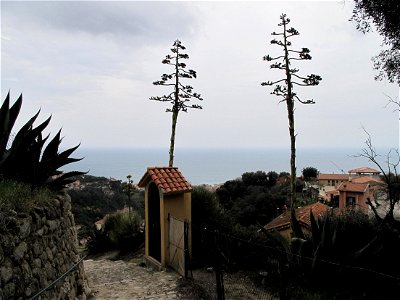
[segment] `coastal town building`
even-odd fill
[[[296,209],[295,212],[296,218],[301,227],[304,234],[307,235],[311,235],[311,227],[310,212],[311,210],[316,220],[317,219],[323,217],[326,213],[332,209],[330,206],[318,202]],[[266,225],[264,227],[268,232],[277,231],[286,239],[289,240],[292,238],[293,233],[290,220],[291,216],[290,210],[287,210],[281,214],[281,215],[274,219]]]
[[[330,187],[336,187],[343,182],[348,181],[349,179],[349,174],[328,174],[320,173],[317,178],[319,187],[322,188],[329,186]]]
[[[363,167],[361,168],[353,169],[348,171],[349,175],[350,175],[350,179],[359,177],[366,176],[377,178],[379,178],[379,175],[381,172],[375,169],[367,167]]]
[[[343,211],[347,209],[354,209],[359,210],[365,213],[368,213],[369,207],[367,203],[368,200],[373,200],[373,194],[370,193],[369,184],[367,183],[362,183],[344,182],[338,187],[339,197],[339,210]]]
[[[353,169],[348,171],[348,174],[324,174],[322,173],[318,175],[319,196],[319,200],[328,202],[333,201],[338,205],[340,193],[339,188],[343,189],[343,184],[347,183],[362,184],[369,184],[368,195],[364,195],[363,198],[367,199],[368,198],[372,199],[377,192],[382,189],[383,184],[384,185],[383,181],[379,178],[380,171],[367,167],[363,167],[361,168]],[[357,185],[347,185],[353,187],[357,187]],[[355,188],[357,190],[359,189]]]
[[[358,210],[368,215],[370,208],[367,201],[373,202],[383,195],[384,182],[379,177],[380,171],[366,167],[349,170],[347,174],[326,174],[320,173],[317,178],[319,190],[318,202],[302,207],[297,208],[295,211],[296,218],[305,234],[311,234],[310,211],[312,211],[315,218],[321,217],[329,211],[340,214],[348,210]],[[285,238],[290,239],[293,233],[291,227],[290,217],[291,217],[290,211],[284,211],[283,213],[263,227],[268,231],[277,231]],[[305,186],[309,192],[314,186],[308,182]]]

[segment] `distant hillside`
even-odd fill
[[[144,192],[133,188],[130,204],[126,191],[127,183],[118,180],[88,175],[75,176],[75,182],[70,187],[68,192],[71,197],[72,205],[72,211],[74,215],[76,224],[81,226],[81,230],[78,232],[80,237],[88,236],[93,228],[94,224],[97,220],[101,219],[107,214],[112,213],[124,207],[125,205],[130,206],[137,210],[141,216],[144,216]]]

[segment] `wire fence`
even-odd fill
[[[268,270],[268,266],[271,262],[266,254],[266,249],[263,247],[215,230],[209,230],[203,227],[201,241],[205,249],[203,255],[207,258],[200,263],[206,266],[193,270],[193,279],[198,284],[206,291],[208,299],[267,299],[277,299],[270,291],[268,281],[271,274]]]
[[[382,285],[400,288],[400,271],[396,273],[385,272],[379,269],[352,263],[327,259],[320,257],[301,255],[279,246],[243,238],[215,230],[197,227],[191,223],[193,235],[197,235],[196,239],[200,238],[200,249],[195,250],[199,245],[193,245],[193,251],[201,252],[200,263],[196,254],[190,265],[194,265],[193,276],[193,281],[204,289],[206,295],[203,299],[288,299],[291,292],[289,283],[300,282],[305,285],[310,284],[307,280],[314,277],[310,276],[311,266],[316,266],[316,274],[327,274],[325,281],[335,280],[335,276],[347,276],[350,280],[349,289],[353,293],[354,280],[364,278],[365,292],[378,292],[377,285]],[[341,287],[343,299],[347,296],[345,287]],[[316,282],[323,282],[324,278],[316,278]],[[333,294],[335,291],[335,285],[331,285]],[[336,278],[337,282],[344,279]]]

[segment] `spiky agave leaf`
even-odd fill
[[[79,146],[79,145],[58,153],[61,140],[61,129],[45,148],[42,155],[43,148],[50,135],[43,138],[42,133],[51,120],[51,116],[35,128],[34,123],[39,115],[40,110],[18,131],[9,149],[6,149],[9,140],[9,136],[19,112],[22,102],[22,94],[10,109],[9,107],[9,94],[0,109],[0,151],[0,175],[4,178],[19,180],[31,184],[32,188],[47,185],[54,189],[59,188],[63,188],[65,184],[72,182],[71,176],[82,175],[87,173],[77,171],[64,173],[57,169],[67,164],[81,160],[83,158],[73,158],[69,157]]]
[[[7,178],[11,178],[15,179],[15,173],[18,173],[17,168],[18,170],[20,165],[21,160],[15,159],[13,158],[17,157],[18,159],[18,154],[20,146],[24,140],[28,132],[32,126],[37,117],[39,112],[31,118],[18,132],[15,137],[10,149],[6,150],[2,153],[2,156],[0,164],[0,173],[3,177]],[[8,103],[4,103],[2,108],[7,106],[8,108]],[[25,151],[28,146],[29,145],[25,145]],[[8,144],[8,138],[6,142]],[[16,164],[14,166],[14,160]],[[25,157],[20,157],[23,158]]]
[[[38,174],[42,183],[47,181],[54,176],[58,175],[61,173],[58,169],[61,167],[74,162],[80,161],[83,158],[73,158],[69,157],[80,145],[70,148],[60,153],[59,152],[59,146],[62,140],[61,135],[61,128],[56,135],[49,143],[46,147],[43,153],[40,163],[40,173]]]
[[[39,111],[35,116],[30,119],[19,131],[15,137],[10,149],[5,154],[5,158],[0,167],[0,172],[3,176],[27,182],[30,182],[30,177],[29,173],[32,173],[32,163],[33,159],[32,156],[34,152],[33,148],[37,147],[36,143],[43,130],[46,128],[50,121],[51,117],[50,117],[45,121],[35,128],[33,128],[33,123],[36,119],[39,113]]]
[[[0,110],[0,162],[2,161],[2,157],[6,149],[10,136],[11,132],[16,120],[20,110],[22,102],[22,93],[20,96],[10,109],[9,106],[9,92],[6,97]]]
[[[305,239],[305,237],[300,225],[299,221],[297,219],[295,213],[295,211],[292,207],[291,211],[291,215],[290,219],[291,229],[292,229],[295,236],[295,237],[303,239]]]
[[[310,210],[310,220],[311,224],[312,236],[313,246],[315,250],[317,246],[320,242],[321,236],[321,232],[319,227],[316,221],[311,209]]]
[[[55,177],[51,177],[47,180],[46,184],[50,189],[58,191],[59,190],[63,189],[66,185],[71,183],[75,181],[75,179],[73,179],[73,177],[87,174],[87,172],[73,171],[69,172],[63,173],[59,176]]]
[[[41,163],[43,167],[45,167],[56,170],[61,167],[70,163],[76,162],[81,160],[83,158],[72,158],[68,157],[81,145],[79,144],[74,147],[68,149],[60,153],[58,153],[58,146],[59,142],[54,144],[51,144],[47,145],[50,146],[50,151],[46,146],[45,152],[42,157]],[[58,145],[55,147],[53,146]]]
[[[51,116],[37,127],[33,129],[33,124],[40,112],[40,109],[18,132],[15,137],[10,149],[10,156],[12,157],[18,153],[22,152],[33,143],[47,126],[50,122]]]
[[[31,170],[30,174],[25,174],[28,176],[27,181],[28,179],[31,183],[32,187],[37,186],[39,180],[38,176],[40,172],[39,163],[40,158],[43,147],[49,136],[49,135],[43,139],[41,134],[40,132],[37,138],[32,144],[30,148],[31,153],[27,156],[30,158],[30,166]],[[27,167],[29,170],[29,165]]]
[[[42,159],[42,161],[46,161],[57,155],[59,146],[61,142],[61,128],[52,140],[51,140],[45,148],[43,152]]]

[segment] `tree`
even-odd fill
[[[383,178],[386,185],[386,191],[388,198],[389,209],[383,219],[379,215],[374,204],[368,199],[368,203],[374,213],[376,218],[380,221],[386,220],[390,223],[395,223],[400,230],[400,221],[395,222],[394,213],[395,205],[400,202],[400,174],[398,174],[398,170],[400,165],[400,154],[398,149],[394,149],[390,151],[387,155],[386,160],[386,171],[379,161],[379,155],[376,149],[373,145],[371,136],[364,128],[364,130],[368,137],[365,142],[366,146],[358,156],[363,157],[367,159],[376,165],[382,173]]]
[[[392,48],[383,50],[376,56],[373,58],[374,64],[374,69],[378,70],[379,72],[375,79],[377,80],[381,80],[385,77],[391,82],[396,82],[400,84],[400,8],[400,2],[396,0],[354,0],[355,6],[353,10],[353,14],[350,20],[356,22],[356,28],[362,32],[365,33],[371,30],[371,22],[373,23],[380,35],[384,37],[384,43]]]
[[[318,170],[316,168],[312,167],[305,167],[307,168],[303,168],[302,173],[305,180],[308,180],[312,178],[316,178],[318,175]]]
[[[395,100],[394,100],[389,96],[387,96],[389,100],[386,106],[386,107],[390,105],[395,105],[396,108],[395,108],[393,112],[400,113],[400,100],[399,99]],[[399,115],[399,121],[400,119],[400,114]]]
[[[169,102],[172,104],[172,108],[167,108],[166,112],[172,112],[172,130],[170,142],[169,157],[169,166],[172,167],[174,158],[175,132],[179,111],[187,112],[188,108],[198,109],[202,109],[201,105],[187,103],[193,98],[200,100],[203,100],[200,94],[193,92],[193,87],[189,85],[182,85],[182,78],[196,78],[197,76],[196,71],[192,70],[193,69],[186,70],[186,64],[181,61],[189,58],[189,55],[181,52],[186,49],[179,40],[176,40],[171,49],[172,55],[168,54],[162,62],[163,64],[167,64],[174,67],[174,71],[171,73],[162,75],[161,80],[153,82],[154,85],[169,86],[173,86],[173,91],[170,93],[162,96],[150,97],[150,100],[165,102]]]
[[[322,79],[319,75],[313,74],[308,75],[305,77],[298,75],[299,69],[295,68],[291,68],[291,62],[295,60],[311,60],[310,50],[307,48],[303,48],[300,50],[294,50],[290,49],[291,43],[288,39],[299,34],[297,30],[292,27],[288,29],[288,24],[290,23],[290,19],[286,17],[286,13],[280,16],[281,22],[277,26],[283,26],[283,31],[279,33],[273,32],[272,36],[281,36],[282,40],[273,39],[270,43],[282,47],[283,55],[272,57],[269,54],[263,57],[264,61],[278,61],[271,64],[270,68],[285,71],[285,77],[276,81],[269,81],[260,83],[263,86],[270,86],[275,85],[274,89],[271,94],[284,98],[279,102],[286,102],[288,115],[290,140],[291,144],[291,156],[290,161],[291,169],[290,192],[290,206],[292,209],[296,198],[295,192],[296,188],[296,148],[295,143],[296,137],[295,133],[294,110],[294,103],[297,101],[303,104],[315,104],[314,100],[301,100],[294,91],[293,85],[302,86],[317,86]],[[290,54],[297,54],[299,57],[291,57]],[[301,81],[299,83],[296,79]]]

